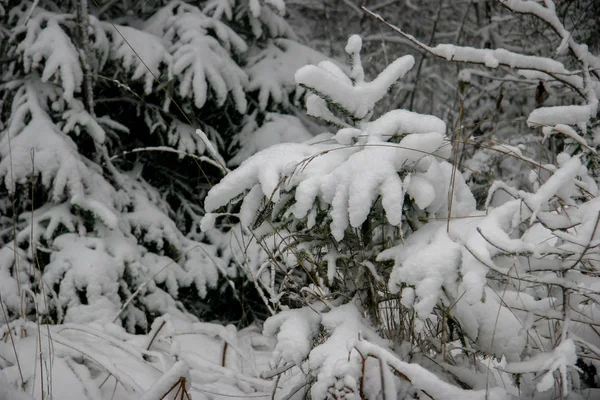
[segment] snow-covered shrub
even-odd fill
[[[521,191],[499,181],[492,185],[484,211],[475,209],[475,200],[453,162],[457,151],[446,138],[446,125],[438,118],[395,109],[371,121],[374,105],[414,64],[411,56],[400,57],[370,82],[365,80],[360,57],[361,39],[352,35],[345,50],[352,60],[349,75],[329,61],[303,67],[296,74],[297,83],[312,93],[307,99],[307,113],[338,127],[337,133],[324,133],[304,143],[275,145],[249,158],[210,191],[205,201],[204,230],[210,227],[230,202],[241,203],[236,215],[270,257],[250,273],[275,315],[265,322],[265,334],[277,337],[276,354],[280,365],[307,372],[312,398],[413,398],[421,393],[437,399],[579,396],[591,393],[581,378],[579,365],[594,366],[600,342],[593,332],[598,322],[597,279],[598,187],[579,155],[557,154],[557,165],[545,164],[530,173],[533,191]],[[474,61],[486,55],[488,63],[515,63],[533,69],[538,63],[565,68],[546,60],[503,52],[437,46],[459,60]],[[582,143],[566,124],[587,122],[597,114],[593,93],[585,105],[537,112],[555,117],[554,127]],[[492,204],[496,195],[503,192],[513,199]],[[586,121],[570,120],[582,110],[586,112]],[[510,149],[512,155],[525,158],[517,149]]]
[[[350,322],[361,318],[361,310],[373,319],[384,310],[378,305],[390,292],[385,286],[391,272],[390,264],[376,260],[380,252],[403,240],[420,226],[420,220],[463,216],[475,211],[475,202],[459,173],[446,161],[451,149],[445,137],[446,125],[438,118],[402,110],[393,110],[371,121],[374,105],[385,96],[391,86],[413,68],[414,60],[411,56],[400,57],[370,82],[365,80],[360,57],[361,38],[353,35],[345,48],[352,62],[349,75],[329,61],[303,67],[296,74],[296,82],[311,93],[307,99],[308,114],[340,127],[336,134],[324,133],[302,144],[282,144],[263,150],[240,165],[211,190],[205,201],[205,209],[214,213],[205,216],[205,228],[209,227],[221,208],[244,194],[237,216],[271,256],[251,273],[274,311],[281,307],[322,301],[329,305],[327,298],[355,297],[363,306],[344,305],[337,311],[330,311],[321,323],[327,338],[322,347],[311,350],[308,364],[317,381],[313,387],[313,398],[319,398],[332,389],[352,392],[360,397],[356,366],[336,367],[338,358],[345,358],[344,343],[359,332],[367,339],[382,342],[374,331],[369,334],[362,328],[332,330],[351,312]],[[319,332],[319,320],[313,321],[305,328],[298,327],[284,315],[288,311],[274,317],[281,322],[268,320],[264,329],[277,334],[281,342],[283,329],[302,332],[313,337]],[[310,349],[310,337],[307,343],[288,354],[282,341],[282,360],[300,365]],[[432,311],[437,299],[436,292],[432,292],[429,310],[424,312],[423,319]],[[347,383],[348,374],[354,375],[354,383]],[[358,326],[369,326],[364,320]],[[328,349],[338,349],[332,354]]]
[[[419,218],[463,215],[474,209],[474,200],[457,173],[451,208],[448,195],[453,167],[445,161],[451,149],[445,138],[446,125],[436,117],[416,114],[405,110],[394,110],[371,122],[372,109],[393,84],[413,66],[414,60],[409,56],[398,59],[371,82],[365,82],[360,59],[361,38],[352,36],[346,48],[353,62],[349,76],[329,60],[303,67],[296,74],[297,83],[312,93],[307,99],[307,113],[342,128],[335,134],[324,133],[305,143],[273,146],[258,153],[228,175],[210,191],[205,202],[205,210],[216,211],[241,194],[245,194],[238,216],[243,226],[257,228],[255,235],[269,247],[272,240],[277,243],[275,257],[281,257],[280,272],[287,274],[302,267],[315,274],[314,284],[354,290],[352,281],[360,282],[359,276],[366,275],[378,280],[378,271],[384,265],[374,266],[375,249],[381,250],[382,243],[398,240],[411,229],[406,219],[414,220],[417,227]],[[269,290],[272,302],[278,303],[274,278],[276,266],[266,263],[256,276],[271,273]],[[204,219],[213,220],[215,215],[211,214]],[[344,268],[351,268],[345,273],[339,273]],[[292,231],[302,234],[288,235]]]

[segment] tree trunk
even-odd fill
[[[89,20],[87,0],[75,0],[76,6],[77,32],[77,45],[84,78],[82,87],[84,107],[90,115],[94,115],[94,108],[93,89],[91,71],[89,60],[90,53],[89,30]]]

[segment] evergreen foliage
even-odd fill
[[[213,182],[227,172],[226,161],[218,152],[240,159],[283,139],[276,120],[283,119],[295,127],[284,140],[303,140],[311,135],[293,112],[301,93],[294,87],[293,72],[301,65],[325,58],[298,43],[283,16],[285,9],[283,2],[235,2],[226,0],[197,5],[180,1],[133,1],[131,10],[121,10],[119,2],[101,9],[91,1],[87,20],[78,6],[85,3],[75,1],[69,8],[45,1],[8,3],[3,10],[3,82],[1,89],[3,123],[0,146],[0,170],[3,204],[0,258],[1,288],[9,319],[38,315],[49,323],[80,322],[121,319],[130,331],[146,331],[153,318],[166,313],[212,319],[222,317],[215,312],[219,300],[242,308],[230,287],[238,274],[233,260],[223,255],[225,242],[208,239],[199,229],[203,198]],[[228,300],[221,300],[221,293],[228,293]],[[209,300],[214,307],[202,307]]]

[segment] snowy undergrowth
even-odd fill
[[[0,398],[10,398],[10,391],[17,397],[17,388],[23,387],[25,392],[34,398],[42,398],[42,390],[54,399],[142,399],[149,400],[185,398],[208,399],[235,396],[267,397],[276,386],[275,382],[260,378],[260,373],[270,370],[269,360],[273,344],[272,338],[263,337],[256,328],[250,327],[238,332],[234,327],[195,322],[166,315],[156,319],[148,335],[131,335],[118,324],[69,324],[50,326],[38,326],[34,323],[20,321],[10,324],[12,339],[8,341],[8,327],[2,329],[3,340],[0,344]]]
[[[69,398],[216,398],[415,399],[592,398],[599,394],[592,384],[600,355],[598,293],[600,203],[597,181],[587,168],[597,153],[582,134],[597,117],[596,81],[588,75],[596,59],[558,27],[566,45],[579,56],[586,79],[566,78],[585,94],[583,105],[531,113],[535,122],[552,122],[544,134],[561,134],[581,146],[575,151],[558,153],[555,164],[538,164],[528,177],[533,191],[518,190],[501,181],[492,185],[484,210],[476,210],[474,198],[452,160],[458,146],[447,139],[447,127],[439,118],[395,109],[375,118],[372,110],[394,84],[414,66],[411,55],[394,61],[372,81],[366,80],[361,62],[361,38],[352,35],[346,49],[352,63],[348,71],[307,51],[317,65],[302,66],[294,76],[300,90],[286,82],[287,74],[275,74],[274,86],[265,85],[261,55],[252,59],[246,71],[232,61],[246,50],[242,37],[218,21],[232,19],[234,1],[212,1],[202,10],[179,1],[162,8],[141,30],[122,29],[132,41],[158,37],[149,67],[163,69],[181,98],[197,107],[226,104],[240,112],[248,111],[242,88],[252,87],[259,99],[244,126],[257,133],[252,119],[272,101],[284,103],[306,91],[308,114],[339,128],[301,143],[272,146],[270,134],[239,142],[253,145],[233,163],[242,163],[211,190],[193,223],[207,232],[186,237],[174,223],[166,200],[135,171],[117,172],[102,146],[126,129],[111,119],[97,119],[74,97],[81,86],[76,57],[53,57],[48,40],[71,56],[72,46],[62,26],[69,17],[45,12],[36,13],[20,52],[25,70],[42,72],[19,84],[12,100],[13,113],[2,139],[0,169],[8,190],[36,178],[53,201],[21,215],[15,239],[0,250],[0,279],[4,323],[0,345],[0,396]],[[253,283],[271,316],[261,331],[199,322],[176,301],[180,286],[194,286],[201,296],[230,265],[218,264],[219,259],[233,260]],[[437,46],[446,58],[529,67],[541,61],[505,52]],[[217,169],[220,161],[213,144],[184,124],[168,130],[169,144],[184,152],[208,153]],[[262,19],[281,8],[281,1],[249,2],[248,22],[254,35],[285,31],[285,24],[267,24]],[[113,43],[124,70],[152,90],[153,82],[107,25],[105,42],[98,30],[95,45]],[[551,2],[503,1],[517,12],[530,12],[553,23]],[[285,137],[282,125],[303,137],[294,117],[274,113],[265,115],[263,128],[272,123],[276,136]],[[266,47],[267,63],[274,70],[292,44],[281,39]],[[79,153],[75,140],[85,132],[98,152],[89,157]],[[210,245],[189,248],[199,236],[212,244],[254,239],[237,247]],[[77,321],[53,326],[25,322],[24,312],[38,320]],[[495,151],[523,160],[519,149],[500,145]],[[30,153],[31,135],[43,128],[47,134]],[[163,315],[144,327],[147,312]],[[216,223],[226,225],[227,233],[209,229]],[[562,74],[561,64],[541,62]],[[128,303],[134,287],[140,300]],[[131,334],[141,326],[148,334]],[[511,199],[496,202],[501,192]],[[231,230],[231,218],[241,223]]]
[[[41,393],[52,394],[53,399],[99,399],[134,400],[183,399],[257,398],[300,399],[309,394],[313,398],[363,398],[382,391],[385,398],[394,398],[400,379],[386,368],[396,371],[411,383],[405,392],[414,393],[420,390],[441,399],[467,398],[484,399],[485,391],[473,392],[463,390],[444,382],[423,367],[405,362],[390,352],[389,344],[370,328],[353,302],[321,313],[307,308],[282,313],[268,322],[262,334],[255,325],[238,331],[232,326],[195,322],[165,315],[155,320],[151,330],[147,335],[128,334],[119,324],[70,324],[47,326],[19,320],[2,329],[3,340],[0,344],[0,397],[10,399],[40,399]],[[331,334],[330,339],[311,350],[301,344],[306,340],[312,341],[317,334],[320,326]],[[311,387],[312,378],[309,366],[320,366],[319,382]],[[490,398],[495,399],[505,398],[494,388]],[[308,364],[302,367],[302,360],[308,356]],[[351,394],[360,388],[362,395]]]

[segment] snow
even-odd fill
[[[327,104],[325,100],[318,96],[313,94],[309,94],[306,99],[306,107],[307,115],[323,121],[336,127],[341,128],[348,127],[348,124],[343,121],[337,117],[328,109]]]
[[[5,400],[32,400],[33,398],[21,391],[10,387],[3,376],[0,376],[0,399]]]
[[[360,53],[362,46],[362,40],[360,36],[358,35],[352,35],[348,40],[347,44],[345,48],[346,53],[350,55],[357,55]]]
[[[574,368],[577,361],[576,346],[572,339],[565,339],[556,347],[551,352],[539,354],[530,360],[509,364],[505,368],[508,372],[515,373],[537,372],[546,371],[539,381],[536,387],[538,391],[546,391],[552,389],[554,385],[554,371],[558,370],[565,382],[567,378],[567,367]],[[562,394],[568,397],[568,385],[564,385]]]
[[[545,2],[546,7],[529,0],[525,1],[521,0],[501,0],[502,4],[519,13],[531,14],[550,25],[552,28],[562,39],[560,44],[556,51],[556,55],[562,55],[569,48],[574,54],[577,59],[594,68],[600,67],[600,58],[589,53],[586,44],[578,44],[573,37],[573,33],[568,31],[564,26],[556,12],[555,5],[551,2]]]
[[[434,52],[449,60],[455,61],[480,63],[491,68],[496,68],[500,65],[506,65],[512,68],[529,69],[546,71],[550,73],[566,73],[568,72],[562,63],[553,60],[540,57],[523,55],[503,49],[497,49],[493,50],[485,49],[477,49],[470,47],[463,47],[445,44],[441,44],[430,49]]]
[[[152,34],[140,30],[125,26],[109,24],[105,24],[103,28],[110,32],[113,39],[113,50],[110,54],[111,60],[120,61],[122,66],[127,72],[132,71],[132,80],[144,79],[144,92],[149,95],[152,91],[156,78],[161,75],[161,68],[165,66],[166,72],[166,76],[170,79],[172,75],[171,67],[172,63],[172,58],[164,41]]]
[[[339,130],[334,137],[337,142],[343,145],[351,145],[358,140],[362,133],[361,129],[351,128],[343,128]]]
[[[350,57],[352,66],[351,67],[351,71],[349,76],[354,84],[359,84],[364,82],[364,70],[360,58],[360,53],[362,46],[362,39],[357,35],[352,35],[348,40],[345,50]]]
[[[479,301],[469,304],[465,296],[457,302],[453,314],[464,329],[464,333],[474,341],[479,349],[498,358],[504,357],[510,362],[520,360],[528,342],[535,334],[528,334],[523,321],[513,310],[505,306],[502,294],[497,293],[489,288],[484,288],[484,294],[485,302]]]
[[[141,236],[142,241],[146,243],[155,243],[157,248],[160,250],[164,248],[166,242],[173,244],[179,243],[182,239],[181,234],[177,229],[174,222],[149,200],[140,194],[135,194],[132,200],[133,204],[133,210],[124,215],[125,220],[129,223],[135,233]]]
[[[419,208],[424,209],[428,207],[434,199],[435,195],[435,190],[432,184],[428,180],[423,177],[419,175],[408,175],[404,183],[405,186],[407,186],[407,193],[412,197]]]
[[[73,324],[44,327],[39,331],[33,322],[23,325],[25,337],[15,339],[28,394],[33,394],[34,398],[41,398],[39,365],[36,361],[36,350],[40,345],[46,361],[52,359],[51,391],[54,398],[108,399],[125,400],[141,398],[160,399],[182,377],[186,378],[186,390],[193,399],[204,399],[214,393],[253,397],[266,394],[272,387],[271,381],[259,378],[260,373],[269,369],[268,361],[271,357],[274,343],[251,328],[237,332],[235,328],[212,324],[193,324],[185,320],[168,315],[162,318],[167,323],[155,338],[154,331],[146,335],[128,335],[120,326],[109,323],[86,326]],[[0,397],[18,400],[32,398],[17,389],[20,376],[15,365],[0,366]],[[233,344],[229,347],[226,367],[221,366],[224,339]],[[152,335],[153,343],[152,351],[145,348]],[[44,374],[44,386],[50,383],[45,369]],[[176,388],[168,398],[175,398]],[[50,388],[45,386],[46,398]],[[42,334],[40,343],[37,335]]]
[[[178,158],[182,158],[187,154],[196,154],[200,155],[205,153],[206,147],[206,143],[197,135],[196,135],[193,127],[187,124],[177,120],[174,120],[171,124],[167,133],[168,135],[168,142],[170,146],[175,147],[180,153]]]
[[[316,310],[306,307],[305,308],[283,311],[267,319],[263,326],[263,334],[266,336],[276,336],[277,342],[274,351],[275,358],[281,357],[285,361],[292,361],[299,367],[309,354],[312,348],[313,341],[318,332],[319,325],[321,322],[321,316]]]
[[[407,243],[406,247],[398,250],[399,254],[408,254],[404,257],[397,259],[388,283],[389,288],[392,293],[398,293],[402,282],[415,287],[416,302],[410,301],[412,307],[417,313],[420,318],[425,319],[432,313],[433,309],[442,293],[442,287],[451,288],[455,285],[454,281],[461,259],[460,246],[449,238],[444,228],[440,228],[434,234],[429,243],[419,242],[411,246]]]
[[[83,109],[83,105],[77,109],[73,109],[66,111],[63,115],[63,119],[66,121],[61,131],[67,133],[75,130],[76,124],[86,128],[86,132],[98,143],[103,144],[105,139],[106,133],[99,124],[88,112]]]
[[[264,195],[259,184],[252,187],[245,197],[242,203],[239,214],[240,224],[241,222],[242,226],[248,227],[252,226],[253,222],[263,203]]]
[[[218,214],[206,212],[201,221],[201,227],[202,231],[206,231],[210,230],[214,227]]]
[[[285,15],[286,9],[285,1],[283,0],[265,0],[265,3],[270,6],[277,10],[277,11],[281,16]]]
[[[402,220],[404,196],[405,190],[401,180],[394,175],[391,175],[382,182],[380,189],[380,193],[382,197],[382,205],[385,211],[386,218],[391,225],[397,226],[401,224]]]
[[[52,255],[51,261],[47,266],[44,272],[44,280],[51,286],[60,284],[59,295],[59,302],[68,309],[65,318],[67,322],[85,322],[109,320],[116,314],[120,306],[120,300],[118,296],[118,277],[122,274],[123,270],[118,260],[111,257],[104,251],[103,243],[99,240],[80,238],[73,234],[67,234],[59,236],[54,242],[55,251]]]
[[[373,138],[377,138],[383,140],[388,140],[391,136],[406,133],[436,133],[444,136],[446,132],[446,124],[440,119],[434,116],[420,114],[406,110],[399,109],[390,111],[368,125],[367,133]]]
[[[91,212],[95,216],[108,228],[113,230],[118,228],[118,217],[116,211],[107,206],[103,203],[88,196],[84,197],[76,195],[71,198],[71,204],[79,207],[84,210]]]
[[[573,74],[560,62],[548,57],[533,56],[513,52],[502,48],[496,49],[482,49],[465,46],[460,46],[449,44],[440,44],[434,47],[428,45],[420,41],[413,36],[404,32],[398,27],[386,22],[381,16],[370,11],[365,10],[372,16],[383,22],[406,39],[429,53],[445,59],[449,61],[480,64],[493,69],[503,66],[507,66],[513,69],[532,70],[544,74],[551,75],[553,79],[560,81],[570,86],[583,95],[582,88],[583,79]],[[580,45],[576,43],[572,36],[560,22],[555,12],[532,1],[512,0],[502,0],[503,5],[517,12],[531,13],[540,19],[551,25],[554,30],[561,35],[563,40],[559,47],[560,53],[568,46],[573,52],[578,61],[584,65],[596,68],[600,67],[600,57],[593,56],[588,50],[585,44]],[[587,87],[585,96],[589,105],[595,109],[598,103],[591,87]]]
[[[261,110],[266,110],[270,103],[288,105],[290,95],[295,93],[296,98],[302,94],[302,90],[297,86],[294,77],[295,71],[307,64],[318,63],[325,60],[325,56],[292,40],[279,38],[272,41],[262,50],[248,59],[248,64],[245,68],[249,81],[246,89],[250,92],[258,91],[259,106]]]
[[[528,126],[551,126],[561,124],[572,125],[585,124],[593,117],[594,117],[597,111],[597,107],[588,105],[574,106],[559,106],[538,108],[531,112],[527,119]]]
[[[157,288],[148,273],[149,266],[141,264],[146,250],[137,244],[130,233],[134,233],[147,245],[156,245],[158,251],[164,249],[165,243],[176,246],[182,251],[193,245],[181,235],[171,219],[147,198],[152,196],[142,184],[130,180],[124,175],[112,175],[121,185],[120,193],[105,179],[99,166],[79,154],[76,144],[69,135],[76,135],[82,125],[98,144],[105,140],[104,132],[90,115],[84,111],[78,101],[72,101],[70,110],[61,114],[67,120],[60,130],[49,116],[57,111],[60,119],[62,105],[51,111],[47,109],[49,103],[58,99],[63,91],[58,86],[31,78],[14,94],[13,111],[6,133],[0,141],[0,174],[8,190],[14,190],[15,183],[28,185],[32,174],[41,176],[41,184],[47,190],[50,201],[25,217],[17,229],[17,242],[27,250],[21,254],[25,259],[17,262],[26,266],[26,259],[34,256],[40,243],[51,256],[42,278],[51,289],[52,306],[58,320],[83,322],[110,321],[117,315],[123,315],[125,324],[131,329],[145,324],[145,316],[137,306],[130,305],[126,311],[120,311],[123,292],[126,296],[130,293],[126,285],[120,286],[126,270],[133,283],[147,288],[140,297],[149,311],[157,304],[164,312],[177,310],[174,301],[165,300],[166,294]],[[214,286],[218,276],[217,265],[206,262],[207,256],[191,251],[181,262],[185,269],[178,272],[176,282],[169,287],[172,294],[177,295],[177,284],[196,284],[200,293],[206,293],[206,286]],[[11,278],[5,277],[2,287],[3,293],[11,293],[20,285]],[[0,268],[4,273],[13,267],[14,260],[3,258]],[[30,274],[36,274],[36,268],[30,268],[21,280],[31,287]],[[18,310],[21,305],[10,302],[10,311]],[[126,204],[134,210],[129,213],[121,213]],[[131,195],[134,186],[138,191],[136,196]],[[34,307],[30,300],[26,300],[27,307]],[[169,259],[165,264],[172,264],[174,260]],[[69,309],[63,316],[63,307]],[[48,310],[46,303],[40,306]]]
[[[404,76],[414,66],[414,58],[408,55],[400,58],[393,62],[380,73],[377,78],[370,82],[357,81],[352,83],[331,72],[328,64],[308,65],[301,68],[295,73],[295,79],[298,84],[318,94],[347,112],[357,119],[364,119],[370,113],[377,102],[383,98],[391,86]],[[355,46],[350,46],[349,50],[355,50]],[[361,75],[357,71],[356,79]]]
[[[546,58],[534,56],[530,56],[512,52],[504,49],[478,49],[471,47],[465,47],[446,44],[440,44],[434,47],[426,46],[427,50],[450,61],[466,62],[482,64],[490,68],[496,68],[501,65],[505,65],[512,68],[521,69],[538,70],[555,74],[564,74],[568,75],[569,72],[561,62]]]
[[[326,398],[329,387],[333,385],[340,386],[341,391],[346,387],[350,390],[356,391],[358,382],[356,374],[360,365],[354,358],[350,358],[347,346],[351,341],[359,336],[385,346],[386,344],[368,324],[362,317],[356,305],[351,302],[347,304],[337,307],[323,315],[321,325],[328,331],[328,339],[324,343],[314,347],[310,353],[308,363],[317,375],[317,381],[313,385],[311,389],[312,398]]]
[[[216,19],[206,16],[195,7],[175,0],[145,22],[144,31],[160,38],[165,42],[172,60],[170,72],[179,80],[178,91],[182,98],[193,97],[196,108],[202,108],[206,103],[210,90],[218,105],[222,106],[230,95],[233,100],[239,113],[244,113],[247,108],[247,101],[243,90],[248,85],[248,76],[232,58],[233,54],[246,52],[248,47],[244,40],[229,27]]]
[[[50,13],[41,13],[30,19],[27,27],[22,27],[26,35],[17,48],[17,52],[24,57],[23,63],[26,72],[39,68],[41,61],[45,60],[41,78],[42,82],[47,82],[56,76],[60,79],[61,85],[64,90],[62,96],[67,101],[73,100],[74,93],[80,88],[83,80],[83,74],[79,60],[78,53],[69,37],[60,26],[57,19]]]
[[[339,240],[343,238],[345,229],[350,225],[356,227],[364,222],[378,192],[382,195],[384,207],[391,223],[400,224],[402,205],[395,201],[404,190],[397,172],[400,168],[413,167],[427,171],[439,162],[435,159],[425,157],[430,153],[436,153],[443,144],[443,137],[437,133],[408,135],[398,144],[392,144],[367,146],[360,152],[358,148],[338,149],[327,152],[334,145],[326,144],[312,146],[291,144],[276,145],[258,153],[226,177],[212,189],[205,201],[206,211],[212,212],[259,182],[264,196],[277,203],[276,189],[282,183],[286,171],[294,171],[283,187],[297,186],[295,197],[294,214],[301,218],[306,216],[317,196],[331,206],[333,235]],[[442,192],[435,192],[430,184],[429,195],[435,195],[441,212],[446,201]],[[430,179],[435,179],[435,174],[416,177],[414,182],[426,182]],[[415,183],[410,190],[422,190],[424,184]],[[427,197],[428,205],[420,204],[424,208],[433,202],[433,198]],[[474,205],[474,201],[471,196],[465,200]],[[458,200],[457,207],[462,203]]]
[[[209,15],[218,20],[220,20],[224,16],[226,20],[231,20],[233,15],[233,3],[229,0],[211,0],[206,2],[206,4],[202,10],[203,13]]]
[[[261,10],[261,6],[259,0],[249,0],[249,6],[251,14],[254,18],[258,18],[260,16]]]
[[[43,184],[47,187],[53,187],[52,195],[55,200],[63,198],[66,190],[69,195],[82,195],[86,181],[91,173],[82,160],[73,141],[55,128],[44,108],[43,104],[44,99],[40,89],[45,89],[44,85],[38,86],[35,81],[24,85],[18,92],[12,117],[9,123],[9,134],[14,136],[11,141],[9,150],[8,135],[4,135],[0,141],[0,153],[2,157],[0,164],[0,174],[3,178],[7,189],[12,190],[13,184],[26,182],[30,173],[35,172],[41,174]],[[26,124],[21,118],[25,119],[30,112],[30,121]],[[32,161],[32,150],[35,157]],[[41,136],[39,132],[47,132]],[[13,157],[8,157],[10,151]]]
[[[193,95],[196,108],[202,108],[207,101],[209,84],[214,92],[219,105],[223,105],[230,91],[239,112],[245,112],[247,105],[243,91],[247,81],[247,76],[228,56],[215,39],[211,38],[196,39],[195,43],[178,45],[173,55],[174,59],[173,70],[174,75],[182,77],[178,93],[184,98]]]
[[[176,393],[178,393],[182,390],[189,392],[191,385],[191,381],[189,367],[184,361],[178,361],[167,371],[139,398],[142,400],[151,400],[174,399],[176,398]],[[185,379],[184,389],[180,388],[180,380]],[[168,392],[169,396],[165,396]]]
[[[506,239],[506,234],[501,233],[513,227],[513,219],[520,209],[521,204],[517,199],[504,204],[503,206],[493,209],[483,221],[478,221],[477,225],[483,233],[481,233],[477,230],[469,232],[465,240],[465,246],[462,250],[463,254],[463,260],[461,268],[462,277],[462,285],[466,292],[465,298],[469,304],[474,304],[480,301],[483,295],[484,288],[487,282],[486,276],[489,271],[489,266],[495,264],[492,260],[492,255],[497,253],[498,249],[488,242],[486,238],[494,244],[495,235],[502,239]],[[487,238],[488,234],[493,237]]]
[[[560,133],[571,139],[585,148],[591,152],[597,154],[595,150],[589,146],[585,138],[579,135],[576,130],[569,126],[564,124],[558,124],[553,127],[546,127],[542,128],[542,131],[546,137],[554,133]]]
[[[204,202],[204,207],[207,212],[212,212],[225,205],[233,198],[254,186],[256,184],[260,182],[263,194],[267,197],[270,198],[279,183],[281,174],[285,168],[301,161],[306,157],[311,156],[315,149],[305,144],[281,144],[273,146],[258,153],[253,157],[247,160],[238,168],[227,175],[210,191]]]
[[[298,143],[305,142],[313,137],[298,118],[290,115],[275,113],[267,113],[263,123],[260,127],[253,131],[251,136],[249,135],[240,139],[241,150],[229,161],[229,165],[239,165],[242,161],[259,152],[277,144],[286,143]]]
[[[339,254],[335,249],[330,249],[324,257],[324,259],[327,263],[327,277],[330,284],[333,284],[337,267],[337,261],[340,255]]]
[[[209,139],[203,131],[196,128],[194,132],[196,136],[207,150],[210,155],[216,163],[223,168],[225,163],[224,158],[220,155],[212,141]]]
[[[568,159],[538,190],[535,194],[523,194],[525,202],[532,212],[531,222],[541,210],[542,205],[547,203],[551,197],[556,195],[564,199],[568,199],[571,192],[574,188],[572,181],[580,171],[581,163],[579,157],[575,157],[571,158],[565,154]]]
[[[493,388],[489,390],[469,391],[461,389],[446,382],[440,379],[431,372],[419,365],[407,363],[402,361],[390,353],[389,351],[366,340],[358,340],[354,339],[351,346],[357,349],[364,357],[373,356],[379,359],[409,379],[410,383],[418,389],[423,391],[429,397],[441,400],[452,400],[456,399],[475,400],[507,400],[511,398],[505,391],[498,387]],[[391,398],[395,397],[390,393],[387,398]]]

